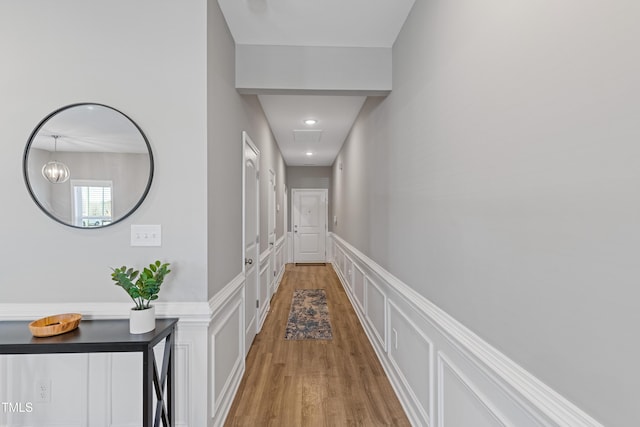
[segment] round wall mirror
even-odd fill
[[[26,185],[36,204],[49,216],[60,223],[77,228],[97,228],[112,225],[124,219],[137,209],[147,195],[152,181],[154,166],[152,153],[148,140],[136,123],[123,113],[106,105],[87,103],[64,106],[44,118],[33,131],[25,148],[23,169]]]

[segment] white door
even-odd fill
[[[328,189],[293,189],[293,219],[294,263],[322,263],[326,262],[327,206],[328,194]]]
[[[243,132],[243,167],[244,171],[243,182],[243,214],[244,218],[243,235],[243,256],[245,283],[245,355],[247,354],[256,334],[259,305],[259,227],[259,159],[260,155],[259,151],[252,142],[246,132]]]
[[[272,254],[270,258],[269,275],[269,289],[268,300],[270,300],[274,292],[275,288],[276,266],[276,256],[275,252],[276,234],[276,218],[277,214],[276,205],[276,180],[275,173],[271,170],[269,170],[269,183],[268,230],[268,240]]]

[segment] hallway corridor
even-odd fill
[[[247,357],[246,370],[226,421],[225,426],[272,426],[287,427],[310,426],[404,426],[410,425],[342,287],[331,266],[296,266],[288,264],[278,291],[271,301],[271,310],[267,317],[261,333],[257,335]],[[284,335],[294,289],[325,289],[333,334],[333,340],[286,341]]]

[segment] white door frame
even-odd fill
[[[269,188],[268,192],[269,196],[268,209],[268,235],[269,249],[271,252],[269,263],[269,283],[267,284],[268,288],[268,300],[269,302],[275,290],[276,264],[276,250],[275,246],[276,242],[277,218],[277,194],[276,190],[277,182],[275,172],[271,169],[269,169]]]
[[[283,263],[287,263],[289,260],[288,252],[289,254],[289,236],[290,236],[288,220],[289,214],[289,206],[288,199],[289,201],[288,192],[288,188],[285,184],[283,194],[283,231],[285,239],[284,238],[283,259]]]
[[[260,266],[260,242],[259,238],[260,232],[260,180],[259,176],[260,156],[260,151],[251,140],[246,131],[242,131],[242,137],[243,141],[242,148],[242,250],[241,258],[242,266],[242,272],[245,278],[245,290],[244,295],[245,299],[243,321],[243,328],[245,337],[244,342],[244,354],[246,355],[257,331],[259,309],[251,296],[255,295],[257,298],[259,294],[260,278],[259,270]],[[255,253],[251,261],[251,268],[256,270],[256,278],[254,284],[248,283],[246,274],[247,270],[248,260],[246,256],[246,192],[246,164],[247,160],[246,151],[247,147],[252,150],[257,154],[256,165],[257,176],[256,195],[256,227],[257,237]],[[255,326],[247,325],[246,318],[251,313],[253,313],[253,319],[250,323],[255,323]]]
[[[324,250],[323,260],[318,262],[327,262],[327,247],[328,225],[328,189],[320,189],[297,188],[290,190],[292,191],[291,198],[292,226],[292,233],[293,249],[292,253],[293,257],[293,263],[299,262],[296,259],[296,247],[295,218],[295,207],[296,193],[301,192],[320,192],[324,193],[325,198],[324,215],[325,219],[324,236],[324,243],[325,252]]]

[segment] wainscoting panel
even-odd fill
[[[432,417],[434,380],[433,343],[405,312],[390,300],[389,305],[389,332],[390,342],[388,356],[390,361],[402,383],[406,393],[411,396],[415,407],[421,418],[421,424],[430,425],[429,421]]]
[[[369,278],[365,276],[366,307],[365,310],[367,320],[373,331],[379,343],[382,347],[383,351],[387,352],[387,336],[386,332],[387,316],[387,305],[386,296],[378,285]]]
[[[140,412],[142,401],[141,395],[142,391],[142,384],[138,381],[130,381],[130,377],[133,373],[142,372],[142,361],[139,354],[125,354],[108,355],[107,376],[108,380],[106,392],[109,405],[108,418],[106,419],[108,427],[132,427],[138,425],[142,425],[142,415]],[[139,374],[135,378],[141,378]]]
[[[284,273],[285,260],[286,248],[286,240],[284,236],[276,242],[276,248],[274,278],[274,283],[272,291],[272,296],[277,292],[278,286]]]
[[[352,276],[353,278],[353,291],[355,298],[356,302],[361,313],[365,313],[365,276],[363,271],[355,264],[352,264],[353,272]]]
[[[491,405],[490,401],[479,392],[476,386],[469,380],[443,355],[439,353],[438,360],[438,391],[439,399],[438,406],[439,410],[438,427],[443,427],[447,425],[472,425],[480,427],[496,427],[512,425]]]
[[[270,250],[264,252],[260,258],[260,268],[259,272],[260,276],[259,294],[258,297],[260,303],[257,328],[258,333],[261,329],[269,310],[271,282],[271,262],[274,252]]]
[[[339,271],[340,271],[343,276],[345,276],[344,263],[344,253],[334,245],[331,245],[334,247],[333,252],[335,258],[333,260],[333,266]]]
[[[351,297],[354,297],[353,290],[353,262],[351,258],[346,254],[344,258],[345,260],[344,264],[343,276]]]
[[[192,377],[190,359],[190,353],[193,347],[189,344],[183,343],[176,343],[174,348],[175,356],[175,362],[174,366],[176,382],[175,383],[175,392],[174,399],[176,399],[175,412],[175,420],[176,426],[189,426],[189,403],[192,397],[191,395],[190,384]]]
[[[3,425],[15,427],[38,426],[55,427],[70,426],[86,426],[88,404],[86,389],[88,378],[88,367],[89,359],[87,354],[72,354],[70,355],[13,355],[3,356],[4,369],[2,370],[6,376],[7,391],[4,402],[17,404],[18,408],[6,411],[4,407],[0,407],[1,418]]]
[[[385,370],[413,426],[461,427],[471,426],[485,427],[505,426],[524,427],[544,426],[583,427],[604,427],[598,422],[494,348],[421,295],[335,234],[331,234],[332,262],[335,270],[381,363]]]
[[[223,424],[243,375],[245,366],[245,325],[244,320],[245,294],[244,289],[246,282],[244,275],[240,274],[212,298],[209,304],[212,315],[208,335],[209,348],[206,372],[209,372],[208,378],[209,382],[208,389],[209,403],[203,407],[208,408],[208,422],[201,425],[214,426],[219,426]]]
[[[234,392],[234,379],[238,377],[244,369],[244,358],[242,332],[242,301],[238,300],[235,305],[219,316],[215,318],[210,338],[211,346],[211,353],[213,360],[211,388],[212,404],[211,412],[212,418],[216,418],[225,401],[229,401]]]

